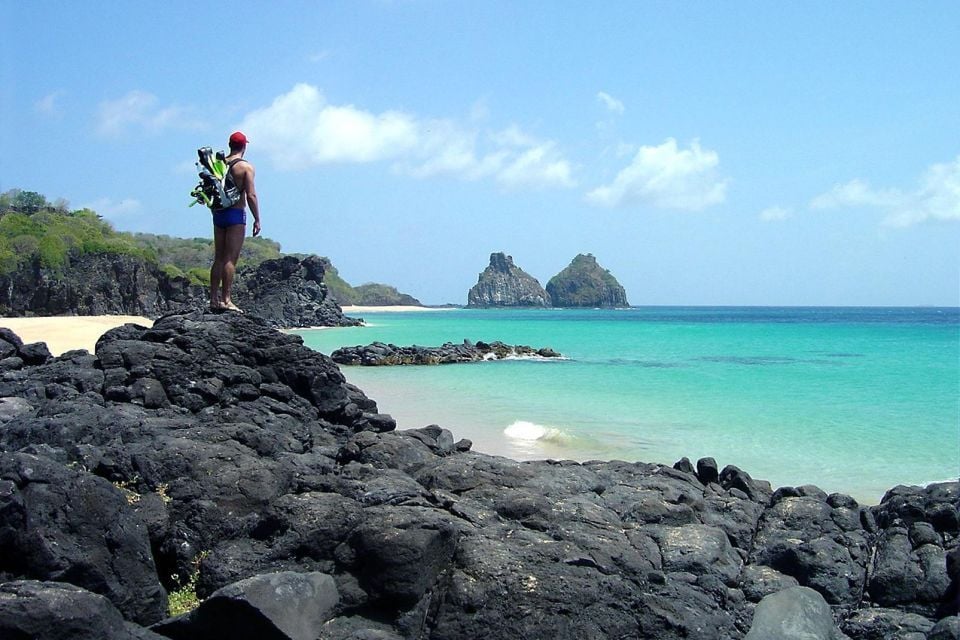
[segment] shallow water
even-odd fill
[[[436,423],[474,441],[475,449],[520,458],[625,459],[671,464],[682,457],[713,456],[721,466],[733,464],[778,486],[810,483],[875,504],[891,486],[955,479],[960,475],[960,309],[828,308],[636,308],[624,310],[461,310],[438,313],[369,313],[366,327],[301,332],[307,345],[327,354],[340,346],[382,341],[402,345],[485,340],[554,348],[569,359],[557,361],[518,360],[429,367],[344,368],[345,374],[406,429]]]

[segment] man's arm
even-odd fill
[[[261,230],[259,204],[255,186],[255,168],[250,164],[246,162],[246,167],[249,171],[246,177],[245,184],[245,190],[247,203],[254,218],[253,232],[253,236],[258,236]]]

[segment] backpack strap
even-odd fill
[[[242,158],[237,158],[227,163],[227,169],[224,177],[225,185],[230,185],[232,188],[239,189],[239,186],[232,173],[232,169],[235,164],[242,162],[248,162]]]

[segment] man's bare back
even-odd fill
[[[229,170],[235,184],[240,192],[240,199],[233,206],[237,208],[249,208],[254,218],[253,235],[257,236],[260,232],[260,216],[257,196],[255,186],[255,169],[250,162],[242,159],[243,152],[229,154],[226,159],[227,164],[234,162]]]

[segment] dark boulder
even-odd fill
[[[268,321],[272,326],[288,328],[326,326],[358,326],[362,321],[344,316],[340,307],[329,293],[323,277],[332,267],[326,258],[311,256],[301,259],[291,256],[267,260],[254,267],[243,267],[238,274],[235,297],[246,313],[257,315]]]
[[[845,507],[834,508],[817,496],[784,497],[765,511],[759,524],[751,554],[751,562],[765,565],[797,579],[801,585],[813,588],[820,592],[830,604],[851,606],[857,603],[864,588],[870,556],[870,535],[861,529],[858,518],[852,516]]]
[[[915,638],[919,640],[926,638],[926,634],[931,631],[934,625],[932,621],[922,616],[894,609],[880,608],[864,608],[856,611],[848,618],[841,623],[841,629],[849,636],[858,640],[887,640],[894,639],[911,640]]]
[[[835,626],[830,608],[819,593],[811,589],[803,587],[791,587],[765,597],[756,608],[750,630],[744,640],[839,640],[846,637]]]
[[[926,640],[960,640],[960,617],[955,615],[950,617],[941,619],[929,632]]]
[[[144,624],[155,622],[165,615],[167,598],[158,578],[145,525],[129,508],[126,496],[107,481],[87,473],[66,468],[45,458],[21,454],[0,453],[0,574],[10,579],[28,579],[68,582],[105,596],[129,619]]]
[[[930,616],[934,615],[950,583],[946,568],[946,553],[939,544],[912,544],[907,530],[899,527],[892,527],[881,534],[873,569],[866,591],[872,601],[883,607],[902,607],[908,610]]]
[[[767,566],[754,564],[745,566],[739,577],[739,585],[745,596],[751,602],[759,602],[767,596],[791,587],[800,586],[795,578],[783,574]]]
[[[705,457],[698,460],[696,467],[697,475],[701,483],[705,485],[719,482],[719,469],[716,460],[711,457]]]
[[[340,598],[334,579],[329,575],[318,573],[282,572],[255,576],[227,586],[212,594],[194,611],[179,618],[168,620],[154,626],[154,630],[173,640],[192,640],[196,638],[207,640],[313,640],[323,636],[324,623],[331,618]]]
[[[450,563],[460,535],[458,527],[444,514],[421,508],[398,507],[391,509],[373,507],[365,510],[363,523],[351,533],[346,543],[337,552],[338,561],[350,568],[373,603],[387,609],[403,609],[413,606],[434,586],[440,574]]]
[[[28,581],[0,583],[0,638],[16,640],[163,640],[164,637],[128,622],[107,598],[71,584],[55,582]]]

